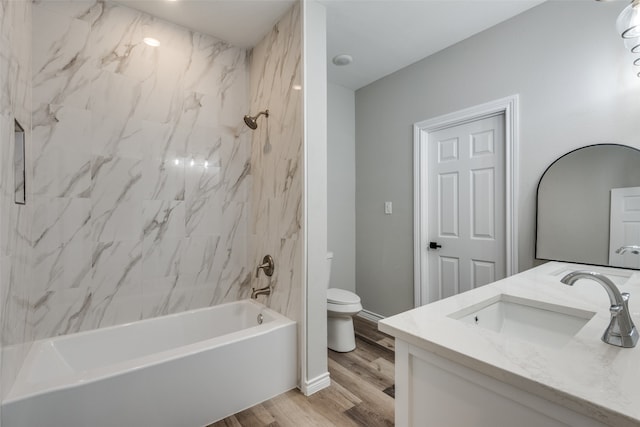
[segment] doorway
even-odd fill
[[[414,127],[414,305],[418,306],[468,290],[513,274],[517,271],[517,241],[515,207],[517,143],[517,95],[418,123]]]

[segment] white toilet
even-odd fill
[[[353,323],[353,316],[360,312],[362,309],[360,298],[352,292],[341,289],[329,287],[330,281],[331,266],[333,253],[329,252],[327,255],[328,273],[327,280],[327,319],[328,341],[328,347],[332,350],[339,352],[348,352],[354,350],[356,346]]]

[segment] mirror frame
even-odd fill
[[[564,262],[612,268],[635,270],[640,270],[632,267],[622,267],[592,263],[581,261],[564,260],[540,257],[538,253],[538,242],[539,220],[540,188],[543,179],[549,170],[558,162],[567,156],[577,151],[591,147],[606,146],[611,146],[624,148],[634,150],[640,154],[640,149],[629,145],[617,143],[596,143],[579,147],[567,152],[556,159],[545,168],[538,181],[536,188],[535,228],[534,251],[534,259],[544,261],[553,261]]]

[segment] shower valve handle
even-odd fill
[[[256,270],[256,279],[259,275],[260,269],[262,269],[266,275],[270,277],[273,275],[275,267],[274,261],[272,256],[270,255],[265,255],[262,261],[262,264],[259,265]]]

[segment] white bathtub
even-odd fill
[[[34,343],[12,388],[2,406],[2,426],[7,427],[127,427],[132,426],[200,427],[252,406],[295,387],[297,382],[296,323],[254,301],[246,300],[128,324],[38,341]],[[258,316],[262,315],[262,324],[258,324]]]

